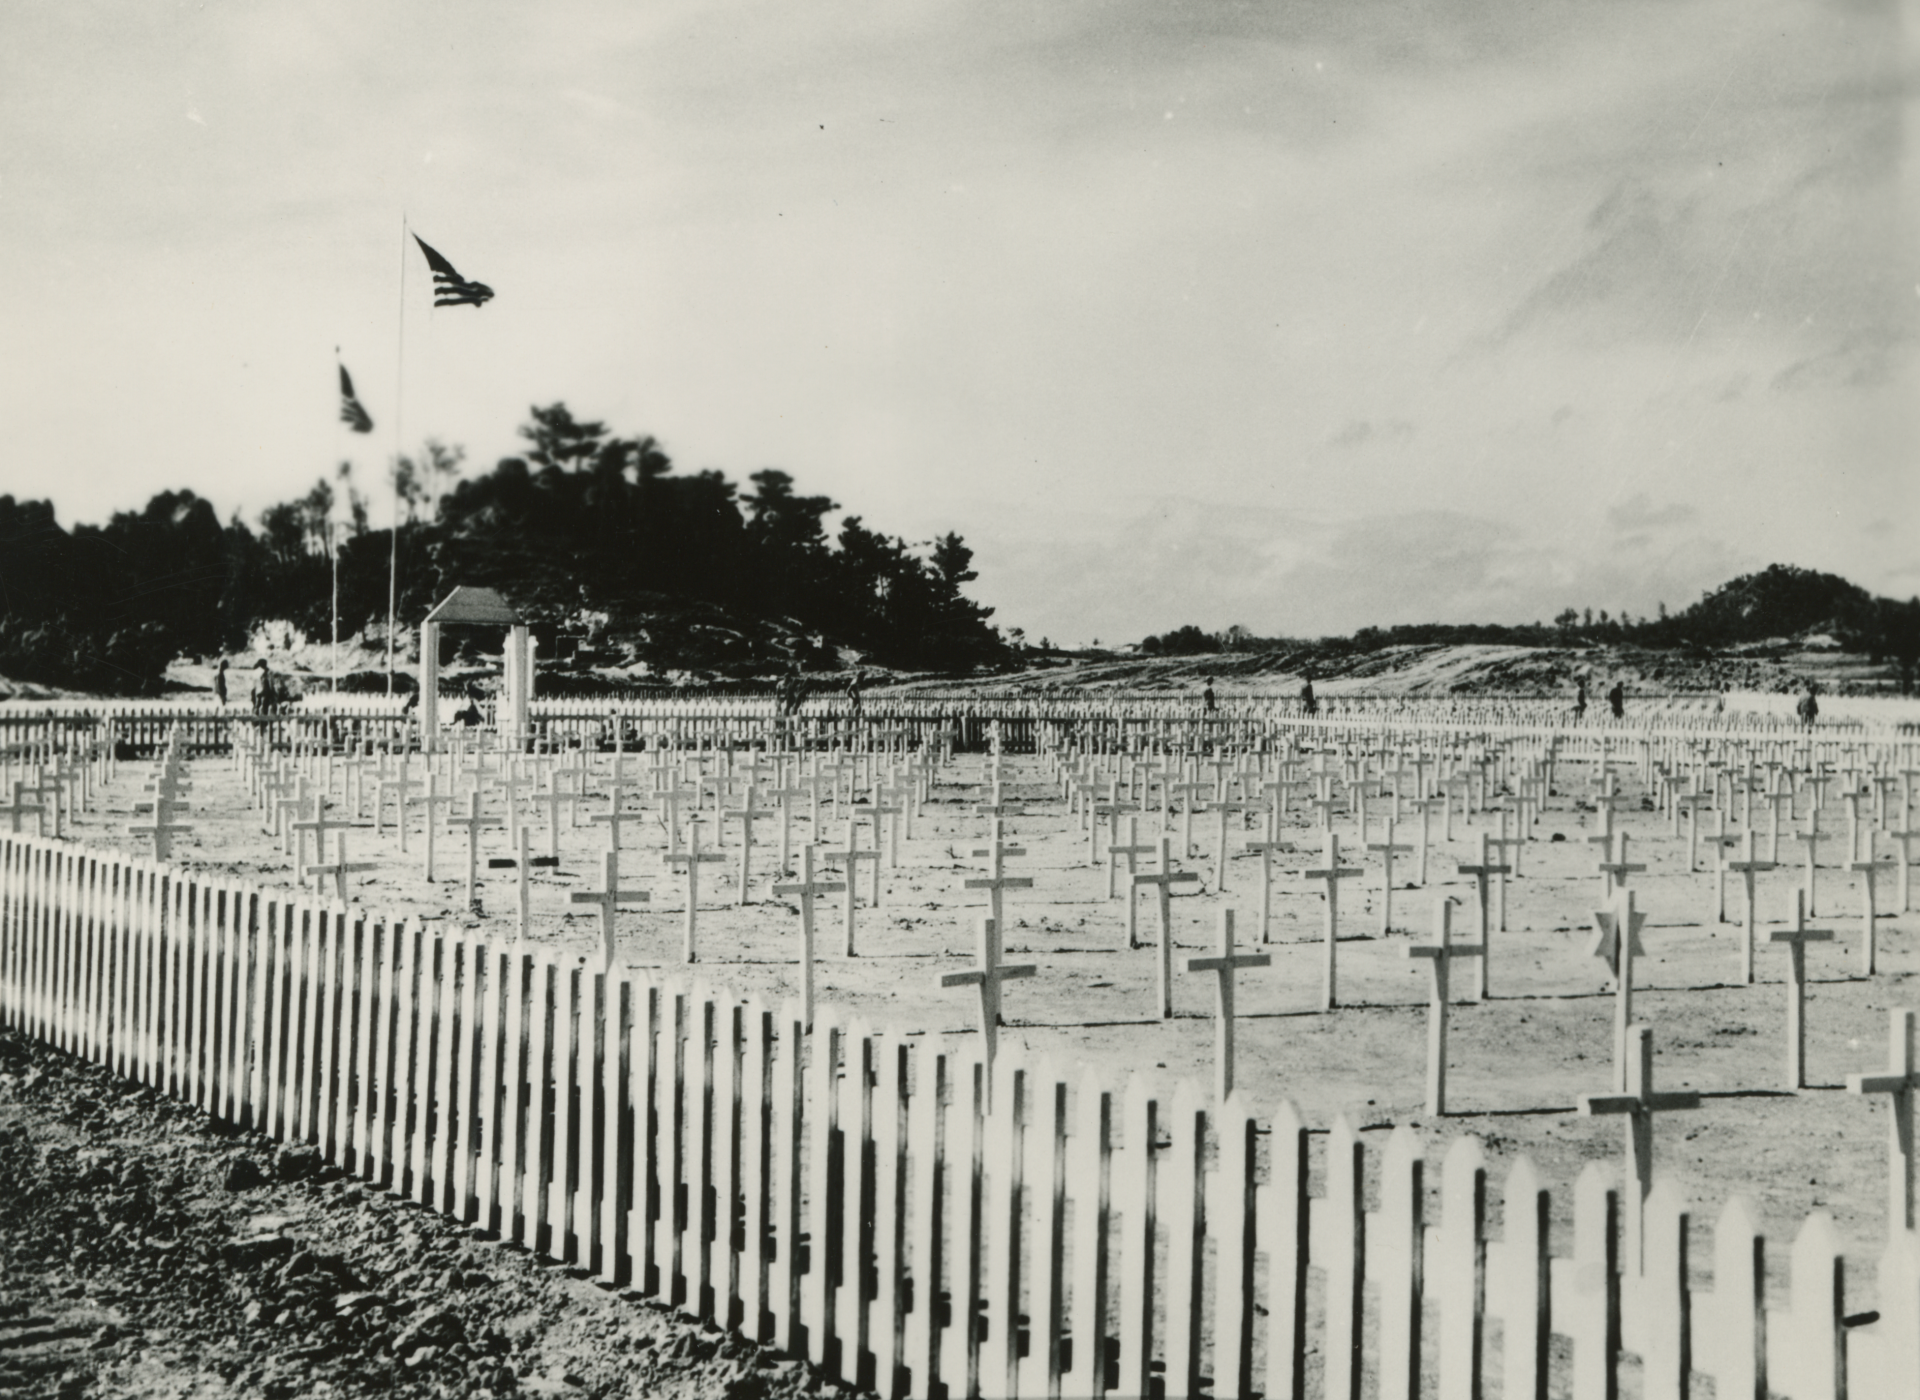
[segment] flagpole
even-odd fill
[[[386,691],[389,698],[393,695],[397,588],[397,541],[400,524],[399,466],[402,449],[402,390],[404,374],[404,324],[407,253],[406,245],[407,229],[405,215],[403,211],[400,268],[400,288],[396,364],[396,388],[394,422],[394,460],[392,466],[392,489],[389,576],[389,602],[387,628]]]
[[[331,692],[337,695],[339,675],[338,552],[335,524],[330,513],[328,521],[328,544],[331,561],[331,600],[332,622],[331,645],[331,667],[332,671]]]

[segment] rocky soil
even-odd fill
[[[821,1392],[804,1366],[603,1287],[340,1174],[309,1148],[283,1148],[34,1042],[0,1033],[0,1395],[78,1397],[269,1397],[632,1396],[741,1400]]]

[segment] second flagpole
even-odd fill
[[[404,364],[405,297],[407,254],[407,223],[403,211],[400,268],[400,286],[396,362],[396,383],[394,417],[394,454],[391,466],[392,494],[390,521],[389,600],[387,624],[386,693],[391,698],[394,689],[395,637],[397,597],[397,544],[400,527],[400,474],[401,467]]]

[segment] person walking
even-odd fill
[[[1816,695],[1817,688],[1815,682],[1808,680],[1806,693],[1797,704],[1796,712],[1801,722],[1810,727],[1815,724],[1819,711]]]

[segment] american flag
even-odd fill
[[[482,283],[469,281],[461,277],[449,260],[414,234],[414,238],[425,256],[433,275],[436,307],[463,305],[480,306],[495,295],[491,288]]]
[[[356,433],[369,433],[373,427],[373,421],[367,411],[357,398],[350,376],[343,364],[338,367],[341,395],[341,419]]]

